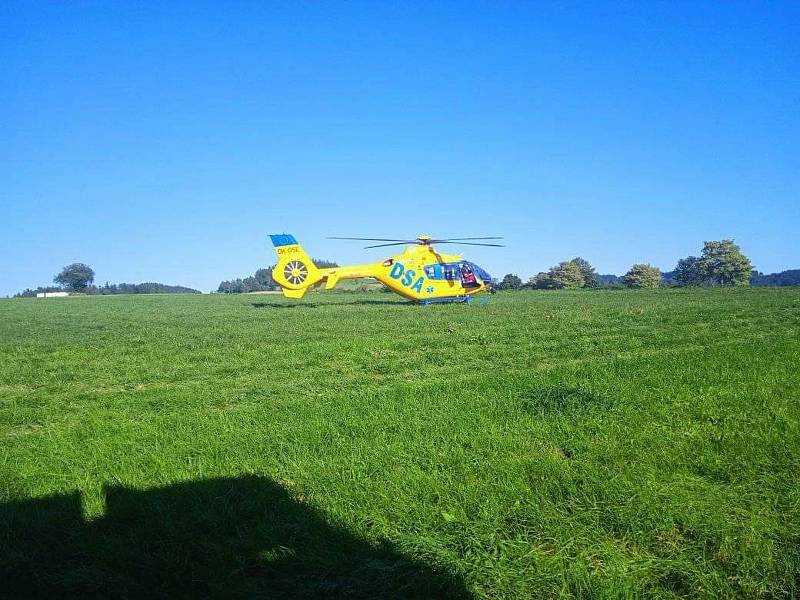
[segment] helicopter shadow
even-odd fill
[[[90,521],[83,520],[80,492],[0,504],[0,597],[19,598],[89,597],[168,598],[471,598],[463,581],[454,573],[405,556],[389,543],[373,544],[326,520],[318,511],[294,498],[279,484],[261,476],[244,476],[193,481],[147,491],[116,486],[104,488],[107,511],[103,517]]]
[[[327,306],[353,306],[362,305],[369,306],[373,305],[392,306],[396,305],[413,306],[413,303],[403,300],[381,300],[360,299],[347,302],[332,302],[310,303],[299,303],[295,304],[271,302],[255,302],[250,304],[255,308],[277,308],[281,309],[294,308],[315,308]]]
[[[317,308],[318,305],[314,304],[295,304],[283,303],[261,302],[250,303],[252,307],[260,309],[268,308],[285,309],[308,308]]]

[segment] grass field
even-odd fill
[[[800,587],[800,289],[500,293],[488,305],[414,307],[388,294],[318,294],[297,305],[275,296],[124,296],[0,301],[0,596],[249,597],[437,597],[526,598],[571,595],[585,597],[798,597]]]

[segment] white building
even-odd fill
[[[36,294],[37,298],[60,297],[66,297],[70,294],[67,292],[40,292]]]

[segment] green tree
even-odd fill
[[[535,289],[550,289],[551,283],[549,273],[545,272],[539,272],[537,275],[530,277],[525,286]]]
[[[706,284],[706,279],[702,267],[702,260],[698,257],[694,256],[690,256],[679,260],[677,265],[673,273],[673,280],[680,286],[700,286]]]
[[[502,290],[509,290],[518,289],[522,287],[522,281],[517,275],[509,273],[504,276],[501,282],[497,285],[497,289]]]
[[[741,251],[740,247],[731,239],[705,242],[702,254],[703,271],[707,279],[711,281],[713,285],[728,286],[748,286],[752,272],[752,265],[750,261]]]
[[[549,289],[572,289],[584,287],[585,283],[584,275],[581,271],[579,264],[573,261],[564,261],[551,268],[541,282]]]
[[[630,288],[658,288],[661,284],[662,275],[660,270],[656,267],[646,264],[639,263],[633,265],[623,278],[624,284]]]
[[[690,256],[679,261],[674,273],[674,279],[680,286],[698,286],[702,285],[723,286],[749,286],[752,273],[752,266],[750,261],[741,251],[740,247],[731,240],[705,241],[701,257]]]
[[[242,279],[242,292],[247,293],[257,291],[263,291],[260,286],[258,280],[254,276],[250,276]]]
[[[53,281],[58,284],[72,291],[79,292],[85,291],[94,280],[95,273],[89,266],[83,263],[74,263],[64,267],[61,272],[54,277]]]
[[[589,288],[599,287],[599,282],[597,273],[593,266],[586,260],[580,257],[577,257],[568,262],[574,263],[579,269],[583,280],[583,285],[579,287],[591,287]]]
[[[528,286],[538,289],[559,289],[570,288],[599,287],[598,276],[594,268],[584,259],[577,257],[571,260],[562,262],[555,266],[550,268],[548,272],[541,272],[528,280]]]
[[[274,281],[272,275],[274,269],[274,265],[269,267],[259,269],[255,272],[254,276],[257,281],[261,291],[268,290],[272,290],[276,289],[277,285]]]

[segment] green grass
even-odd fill
[[[498,293],[487,306],[411,306],[388,294],[317,294],[297,305],[275,296],[129,296],[0,301],[0,596],[97,595],[161,597],[371,597],[375,596],[513,598],[552,597],[798,597],[800,589],[800,289]]]

